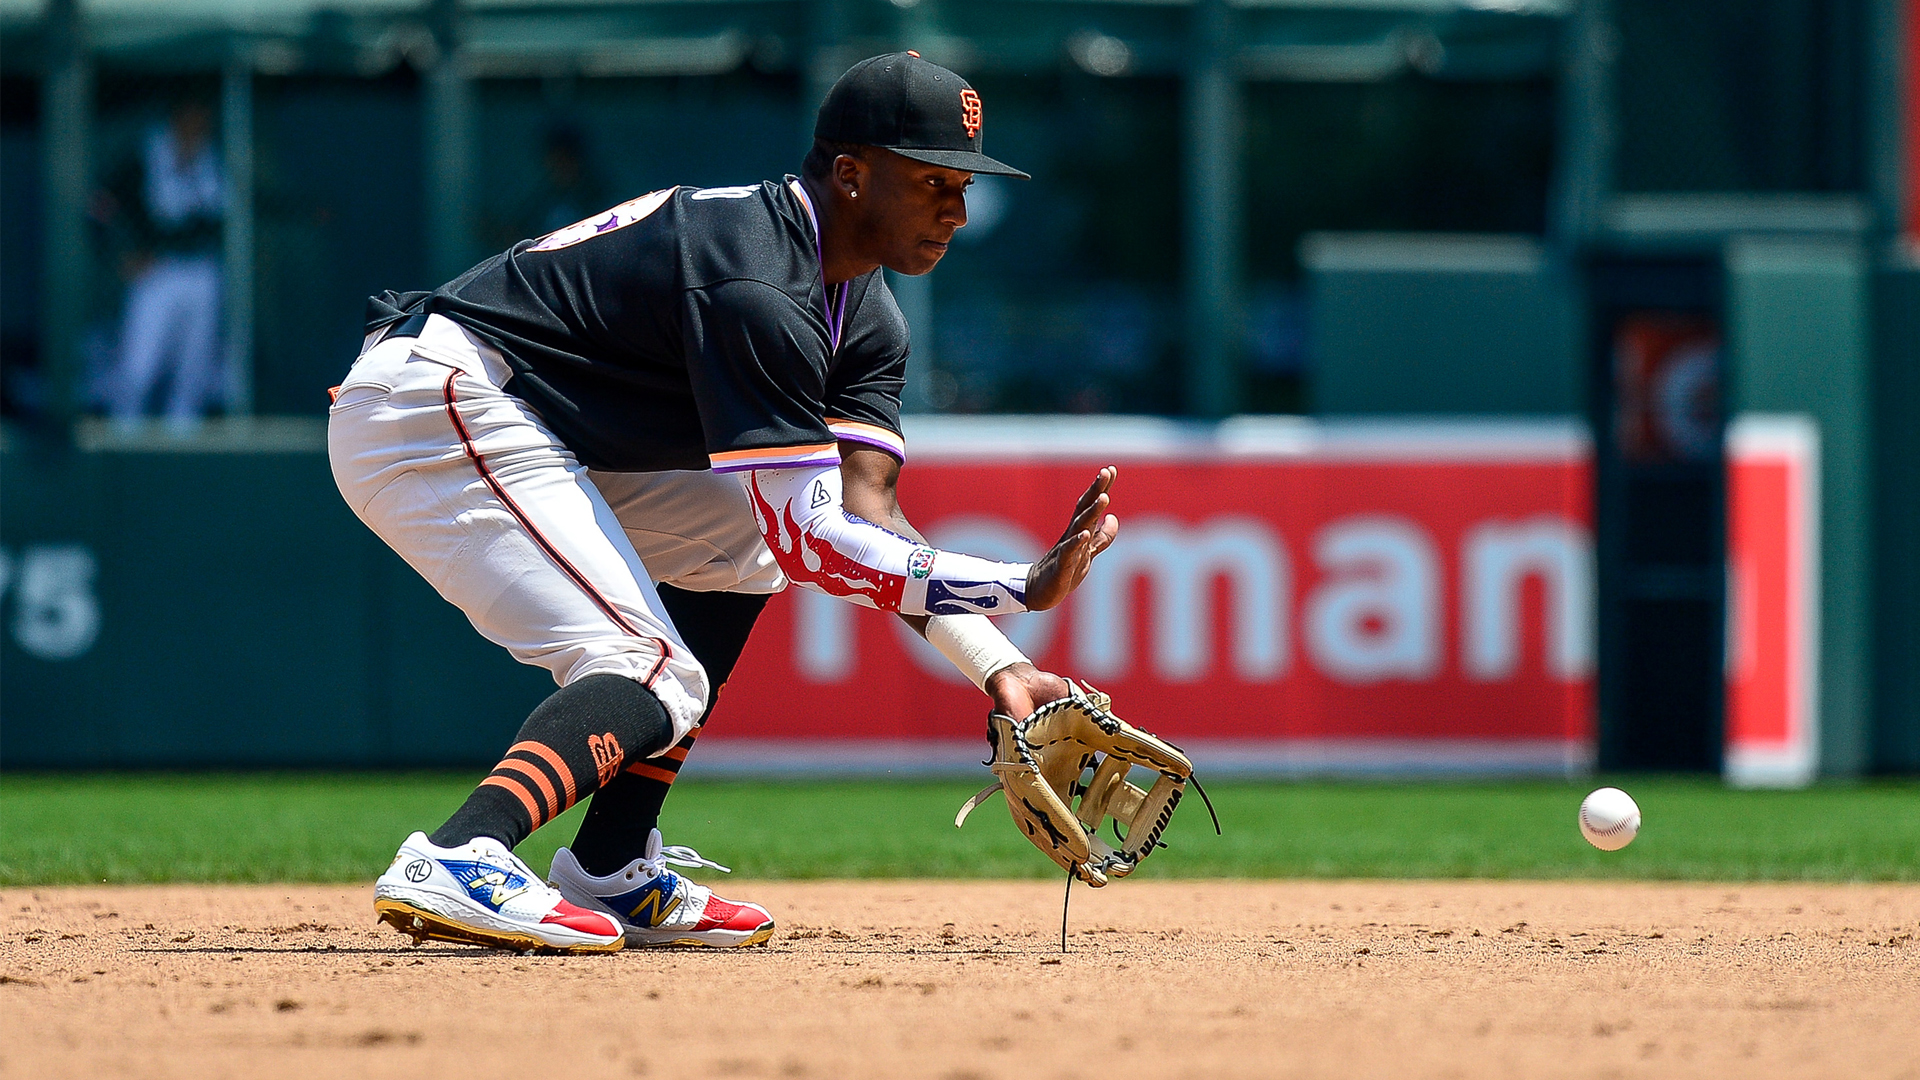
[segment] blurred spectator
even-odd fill
[[[534,188],[513,208],[508,217],[489,230],[491,247],[503,249],[523,239],[536,238],[594,215],[617,201],[609,197],[588,155],[584,133],[571,123],[555,123],[543,135],[543,174]]]
[[[127,174],[96,201],[96,217],[113,229],[122,249],[121,266],[129,281],[118,352],[102,396],[114,422],[132,424],[148,413],[150,397],[165,382],[164,417],[175,431],[190,430],[207,411],[224,399],[224,374],[219,341],[222,303],[221,229],[226,200],[226,182],[212,144],[213,116],[206,104],[190,100],[177,105],[167,123],[155,126],[142,141],[136,175]]]

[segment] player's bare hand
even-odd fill
[[[988,679],[986,689],[994,703],[995,711],[1019,719],[1027,717],[1040,705],[1069,696],[1070,691],[1067,682],[1057,675],[1037,669],[1032,664],[1020,663],[1001,669]]]
[[[1111,501],[1109,492],[1117,474],[1116,466],[1107,466],[1102,469],[1077,503],[1072,520],[1059,542],[1032,567],[1028,576],[1026,602],[1028,610],[1046,610],[1064,601],[1086,576],[1094,557],[1109,547],[1117,536],[1119,525],[1117,518],[1106,512]]]

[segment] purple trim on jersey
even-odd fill
[[[899,444],[889,442],[877,437],[854,433],[842,430],[834,430],[834,436],[841,441],[848,441],[866,444],[881,450],[901,461],[905,460],[904,452]]]
[[[821,447],[803,447],[779,448],[763,451],[737,451],[724,455],[710,455],[710,471],[717,473],[728,473],[761,469],[815,468],[839,463],[838,444],[828,444]],[[779,449],[791,449],[794,453],[782,454]]]
[[[830,352],[837,352],[842,336],[848,283],[843,282],[836,286],[826,284],[821,237],[818,215],[802,183],[795,181],[789,185],[799,197],[807,212],[815,233],[817,257],[820,261],[824,294],[823,305],[830,335]]]
[[[740,463],[711,465],[710,471],[717,474],[728,474],[756,470],[788,469],[815,467],[829,463],[810,459],[796,459],[788,461],[775,460],[763,463]]]
[[[832,307],[829,317],[830,339],[830,350],[836,353],[842,338],[847,294],[850,290],[844,281],[837,286],[828,286],[828,299]],[[824,281],[824,266],[821,267]],[[837,288],[837,297],[833,294]]]
[[[789,186],[803,203],[816,236],[816,250],[819,248],[820,233],[817,214],[806,192],[802,183],[796,180],[790,183]]]

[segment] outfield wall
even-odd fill
[[[190,444],[85,436],[82,451],[51,452],[14,437],[0,457],[0,549],[8,575],[0,649],[0,765],[7,767],[397,766],[489,763],[552,684],[545,672],[519,666],[486,641],[355,518],[334,488],[324,451],[323,421],[266,424],[249,433],[217,430]]]
[[[922,418],[911,422],[901,502],[934,542],[1004,558],[1031,558],[1063,526],[1066,510],[1100,464],[1118,463],[1122,538],[1075,597],[1055,612],[1012,617],[1003,624],[1034,660],[1112,691],[1126,714],[1184,744],[1212,771],[1270,774],[1562,774],[1584,770],[1592,758],[1593,584],[1588,440],[1575,423],[1235,419],[1215,426],[1119,417]],[[291,424],[205,439],[191,447],[98,435],[87,452],[46,452],[15,440],[0,457],[0,549],[7,593],[0,676],[0,764],[11,767],[480,765],[491,760],[551,682],[490,646],[354,520],[331,488],[317,425]],[[711,772],[942,772],[978,769],[982,699],[894,618],[795,590],[770,605],[697,755]],[[1786,501],[1742,518],[1736,537],[1786,536]],[[1806,678],[1765,683],[1734,699],[1749,705],[1807,689]],[[1773,755],[1762,782],[1801,778],[1810,762]],[[1764,707],[1730,732],[1787,732]],[[1777,670],[1780,657],[1739,650],[1747,677]],[[1779,712],[1799,747],[1812,716]]]
[[[900,500],[934,544],[1020,561],[1036,558],[1057,536],[1076,497],[1103,463],[1120,466],[1115,496],[1123,531],[1074,596],[1058,610],[1003,619],[1011,637],[1042,666],[1084,678],[1113,694],[1125,714],[1177,741],[1214,768],[1264,772],[1490,771],[1559,774],[1584,768],[1590,755],[1593,583],[1586,438],[1574,424],[1335,422],[1250,417],[1207,427],[1144,419],[1012,418],[928,424],[911,435]],[[922,767],[979,760],[983,714],[979,694],[895,619],[801,592],[768,617],[727,692],[728,721],[712,731],[712,751],[777,765],[796,739],[929,739],[912,760]]]

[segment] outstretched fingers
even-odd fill
[[[1082,530],[1061,544],[1063,558],[1069,568],[1069,589],[1077,586],[1090,568],[1092,559],[1110,546],[1117,537],[1119,525],[1117,517],[1109,514],[1101,518],[1090,528]]]
[[[1118,518],[1111,514],[1106,514],[1089,534],[1089,557],[1097,555],[1107,549],[1117,537],[1119,526]]]
[[[1107,466],[1101,470],[1076,504],[1073,519],[1059,541],[1035,566],[1029,579],[1028,606],[1034,610],[1045,610],[1063,601],[1085,578],[1093,558],[1111,546],[1117,536],[1119,526],[1118,519],[1107,511],[1111,502],[1109,491],[1117,474],[1117,468]]]
[[[1072,520],[1067,530],[1069,536],[1077,531],[1097,529],[1103,516],[1111,501],[1109,492],[1117,474],[1117,468],[1110,465],[1101,469],[1077,502]]]
[[[1068,530],[1077,545],[1085,545],[1085,557],[1089,559],[1105,550],[1118,535],[1118,518],[1107,512],[1111,504],[1110,490],[1117,476],[1117,467],[1110,465],[1102,468],[1076,505],[1075,516]]]

